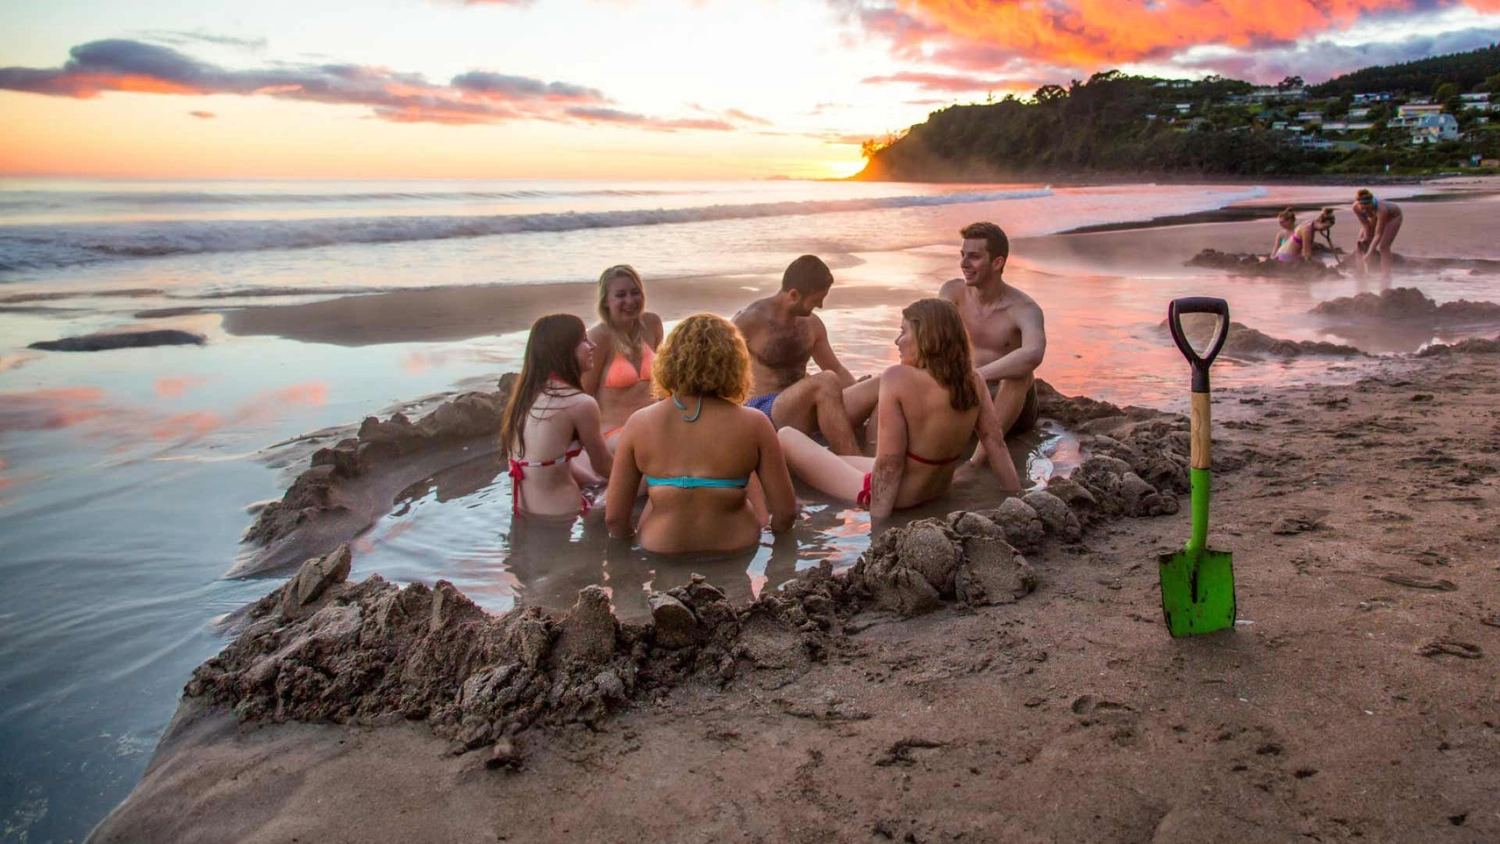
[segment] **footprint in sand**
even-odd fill
[[[1465,659],[1480,659],[1483,655],[1481,647],[1475,644],[1454,639],[1444,638],[1434,640],[1420,647],[1417,652],[1421,655],[1430,657],[1453,656]]]
[[[1457,585],[1445,579],[1433,578],[1395,573],[1381,575],[1382,580],[1392,583],[1413,588],[1443,591],[1457,591]]]

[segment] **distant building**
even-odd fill
[[[1441,113],[1443,106],[1440,104],[1433,104],[1429,102],[1424,102],[1420,103],[1415,101],[1398,107],[1398,117],[1411,117],[1424,115]]]
[[[1500,159],[1483,159],[1480,163],[1480,167],[1493,168],[1500,168]]]
[[[1306,98],[1306,89],[1301,87],[1282,90],[1272,86],[1266,86],[1254,89],[1248,96],[1251,100],[1260,101],[1287,100],[1300,100]]]
[[[1367,131],[1373,128],[1373,122],[1365,121],[1325,121],[1321,124],[1323,132]]]
[[[1192,103],[1178,103],[1174,105],[1178,114],[1187,114],[1192,108]]]
[[[1296,119],[1299,123],[1308,124],[1321,124],[1323,121],[1323,113],[1316,111],[1302,111],[1297,114]]]
[[[1415,145],[1432,144],[1444,141],[1457,140],[1459,136],[1457,120],[1452,115],[1448,114],[1436,114],[1418,116],[1416,125],[1411,126],[1411,143]]]
[[[1372,110],[1371,108],[1365,107],[1363,108],[1358,108],[1350,109],[1347,114],[1348,118],[1353,119],[1365,118]]]
[[[1277,121],[1272,123],[1271,128],[1274,131],[1285,131],[1288,127],[1287,121]]]
[[[1370,103],[1385,102],[1389,101],[1392,97],[1391,93],[1387,92],[1375,92],[1371,93],[1357,93],[1353,95],[1353,103]]]

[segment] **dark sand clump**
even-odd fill
[[[1285,278],[1303,280],[1317,280],[1340,277],[1342,273],[1336,268],[1317,261],[1280,261],[1252,253],[1229,253],[1210,248],[1206,248],[1185,262],[1185,266],[1223,270],[1232,274],[1268,278]],[[1328,254],[1326,249],[1319,244],[1317,254]]]
[[[105,332],[31,343],[28,348],[48,351],[87,352],[111,350],[125,348],[140,348],[173,345],[203,345],[208,341],[204,335],[176,329],[161,329],[157,330]]]
[[[1500,305],[1492,302],[1461,300],[1440,305],[1416,288],[1397,287],[1374,293],[1366,292],[1321,303],[1309,312],[1322,317],[1356,321],[1399,321],[1422,322],[1438,325],[1449,325],[1500,322]]]
[[[1364,352],[1352,346],[1322,341],[1295,341],[1273,337],[1239,322],[1231,322],[1222,352],[1225,357],[1251,361],[1272,358],[1288,359],[1306,356],[1353,357],[1364,356]],[[1215,323],[1206,321],[1185,322],[1182,329],[1196,346],[1206,346],[1211,334],[1215,329]],[[1164,335],[1169,331],[1165,319],[1156,327]]]

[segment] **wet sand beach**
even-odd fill
[[[1187,514],[1113,522],[1072,543],[1052,541],[1028,557],[1038,573],[1036,592],[1010,605],[877,620],[833,638],[825,660],[793,670],[745,669],[725,685],[696,680],[630,703],[595,725],[527,731],[519,771],[487,770],[484,750],[457,756],[422,725],[245,724],[189,701],[136,793],[90,840],[267,841],[314,837],[393,842],[433,836],[451,841],[660,840],[1155,841],[1483,841],[1500,836],[1500,748],[1492,663],[1500,649],[1500,598],[1493,553],[1500,536],[1484,515],[1495,504],[1497,355],[1448,355],[1390,360],[1350,386],[1219,390],[1211,544],[1234,552],[1240,623],[1234,630],[1188,640],[1169,639],[1161,621],[1154,560],[1186,538]]]
[[[260,504],[279,497],[315,448],[352,436],[365,416],[424,412],[457,390],[494,390],[496,377],[515,366],[530,320],[546,310],[592,314],[592,285],[575,281],[401,289],[346,295],[378,259],[335,251],[322,259],[285,252],[284,261],[329,268],[322,295],[173,295],[184,258],[158,280],[128,264],[117,283],[132,296],[62,296],[11,303],[0,317],[22,343],[128,328],[176,329],[206,336],[206,346],[74,354],[19,351],[0,360],[8,388],[0,482],[10,584],[29,601],[0,622],[18,650],[4,677],[17,692],[5,724],[22,735],[11,816],[35,832],[85,828],[123,797],[141,772],[190,670],[230,641],[215,621],[253,603],[293,571],[285,566],[253,579],[223,579]],[[924,712],[923,729],[968,724],[960,700],[998,711],[1023,687],[1021,718],[995,722],[995,768],[968,756],[950,772],[1014,784],[1031,748],[1083,738],[1073,702],[1085,713],[1123,703],[1145,718],[1143,690],[1171,677],[1172,656],[1201,654],[1228,685],[1238,650],[1165,640],[1156,619],[1151,544],[1181,544],[1187,525],[1183,516],[1119,522],[1076,543],[1028,554],[1041,577],[1038,591],[1018,604],[878,625],[853,637],[804,678],[675,686],[664,707],[639,699],[600,722],[601,735],[547,729],[526,734],[526,771],[496,786],[419,724],[366,732],[325,725],[271,726],[243,738],[280,753],[282,736],[334,736],[396,760],[378,775],[424,779],[421,788],[501,800],[474,816],[519,817],[510,840],[551,828],[548,817],[608,839],[608,828],[571,825],[582,808],[530,800],[530,790],[587,796],[609,786],[562,764],[595,765],[659,785],[656,801],[709,814],[738,798],[724,791],[713,805],[688,793],[701,778],[765,770],[766,790],[742,805],[768,829],[825,830],[838,802],[772,778],[822,755],[848,763],[869,747],[805,743],[877,722],[867,737],[900,759],[868,769],[846,764],[862,822],[833,836],[905,836],[893,812],[876,829],[873,806],[899,799],[853,776],[862,770],[912,773],[941,748],[893,747],[898,726]],[[1188,368],[1159,328],[1167,300],[1180,295],[1225,295],[1236,321],[1287,341],[1349,343],[1381,356],[1500,332],[1498,324],[1342,323],[1309,313],[1322,302],[1382,289],[1378,279],[1260,280],[1182,266],[1199,249],[1266,250],[1275,223],[1243,220],[1048,236],[1046,219],[1018,217],[1008,278],[1044,305],[1051,344],[1040,375],[1066,394],[1185,412]],[[749,559],[696,564],[607,551],[596,524],[557,532],[516,530],[510,519],[509,483],[489,455],[471,452],[407,480],[353,540],[352,583],[376,573],[399,586],[448,580],[491,614],[528,605],[563,614],[584,586],[603,586],[622,620],[647,618],[649,592],[678,585],[699,569],[738,601],[748,601],[823,561],[845,570],[870,546],[869,516],[802,491],[807,515],[790,543],[765,541]],[[1009,224],[1007,204],[927,209],[914,243],[863,220],[845,237],[775,241],[776,259],[805,250],[831,255],[837,282],[823,315],[840,358],[858,374],[890,364],[899,309],[957,274],[951,222],[982,212]],[[1216,364],[1223,437],[1244,435],[1244,454],[1289,455],[1307,440],[1306,412],[1337,428],[1335,409],[1260,406],[1289,394],[1337,391],[1394,367],[1426,394],[1423,364],[1377,357],[1267,354],[1263,350]],[[1398,253],[1500,259],[1485,222],[1499,205],[1489,195],[1410,205]],[[727,315],[778,286],[779,272],[648,278],[650,306],[669,322],[702,309]],[[202,753],[244,767],[246,819],[245,840],[278,840],[313,795],[235,754],[253,745],[205,742]],[[1072,423],[1053,422],[1010,445],[1020,472],[1034,483],[1073,471],[1081,460]],[[1417,287],[1434,300],[1500,301],[1491,277],[1449,270],[1397,275],[1391,284]],[[979,480],[909,518],[996,505],[993,485]],[[1057,193],[1070,209],[1106,204],[1112,217],[1135,198],[1130,188]],[[1390,484],[1360,464],[1334,497],[1352,508]],[[1258,203],[1340,204],[1347,187],[1277,190]],[[1084,766],[1052,783],[1061,795],[1114,782],[1120,770]],[[1299,581],[1244,581],[1278,604],[1303,600]],[[1207,750],[1191,744],[1152,762],[1208,771]],[[858,694],[869,720],[827,718],[827,689],[839,700]],[[1363,675],[1350,651],[1315,652],[1307,665]],[[1267,486],[1243,503],[1247,512],[1277,512],[1285,488]],[[482,242],[457,241],[429,249],[465,267]],[[1256,679],[1279,713],[1285,678],[1279,665]],[[769,749],[732,774],[698,760]],[[1067,670],[1038,690],[1025,675],[1067,655]],[[1017,629],[1049,654],[1045,662],[1009,654]],[[1271,456],[1225,473],[1227,496]],[[1488,665],[1488,645],[1479,659],[1439,655],[1418,664]],[[676,768],[668,736],[681,735],[692,772]],[[1356,226],[1344,211],[1334,240],[1350,249]],[[1392,442],[1392,461],[1420,457],[1429,449]],[[1177,709],[1207,701],[1201,690],[1163,700]],[[308,751],[332,760],[347,748],[314,740]],[[196,750],[167,767],[200,776]],[[1274,722],[1320,749],[1315,730]],[[311,768],[305,783],[328,783],[324,796],[348,797]],[[799,776],[812,788],[827,778],[815,765]],[[1288,472],[1316,472],[1314,450]],[[978,685],[929,686],[928,674]],[[1151,807],[1168,807],[1166,792],[1146,790]],[[1214,511],[1232,525],[1235,498]],[[1244,618],[1262,623],[1246,597]],[[1461,412],[1484,414],[1478,397]]]

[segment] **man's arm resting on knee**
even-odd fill
[[[826,327],[819,318],[813,316],[814,343],[812,349],[812,357],[821,370],[832,372],[838,377],[841,389],[854,385],[855,380],[851,373],[842,365],[833,349],[829,340]]]

